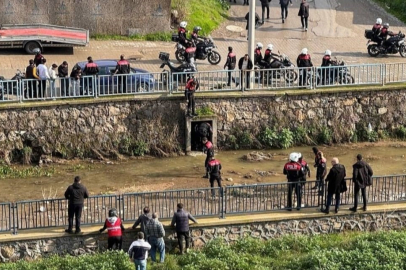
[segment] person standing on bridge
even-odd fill
[[[92,77],[85,77],[84,80],[84,87],[83,91],[87,93],[84,94],[91,94],[93,93],[93,76],[95,76],[99,73],[99,68],[97,64],[95,63],[94,62],[91,56],[90,56],[87,58],[88,62],[85,66],[84,70],[83,71],[86,76],[92,76]]]
[[[29,66],[27,66],[25,74],[25,79],[27,79],[27,97],[30,98],[37,98],[38,92],[37,94],[38,88],[38,82],[39,78],[37,74],[37,69],[35,65],[34,60],[30,59],[32,60],[29,60]]]
[[[313,66],[310,54],[308,54],[308,50],[307,48],[303,48],[300,55],[298,56],[297,61],[297,66],[303,69],[300,69],[299,82],[299,86],[304,86],[308,84],[310,80],[308,77],[308,72],[311,66],[312,68]]]
[[[358,153],[357,158],[357,162],[353,166],[353,175],[352,179],[354,183],[354,207],[350,208],[349,211],[357,212],[359,193],[361,189],[363,200],[363,210],[366,211],[367,209],[367,204],[366,187],[372,185],[372,181],[373,171],[369,164],[364,161],[362,155]]]
[[[60,79],[61,85],[61,96],[64,97],[68,96],[69,94],[69,84],[70,86],[69,77],[69,72],[68,65],[67,61],[63,61],[63,62],[58,68],[58,75]]]
[[[286,19],[287,19],[288,13],[288,8],[290,2],[291,6],[293,5],[292,2],[292,0],[280,0],[281,12],[282,22],[283,24]]]
[[[116,68],[113,74],[113,75],[118,74],[119,74],[118,81],[118,87],[117,92],[120,93],[126,93],[127,91],[127,74],[131,73],[129,72],[131,71],[129,62],[126,60],[124,55],[122,55],[121,54],[120,59],[117,63]]]
[[[143,212],[143,214],[138,217],[137,221],[133,224],[132,229],[135,229],[140,223],[141,225],[141,230],[145,235],[146,229],[146,225],[151,218],[152,218],[150,214],[150,208],[148,207],[144,207]]]
[[[243,58],[242,56],[239,60],[238,64],[241,74],[240,73],[241,83],[243,86],[244,82],[244,76],[246,80],[246,88],[249,88],[250,86],[250,71],[252,70],[253,66],[253,64],[248,54],[245,54]]]
[[[288,211],[292,211],[292,194],[294,190],[296,195],[297,201],[297,210],[301,210],[301,206],[302,184],[297,182],[300,182],[304,175],[304,171],[301,164],[299,162],[299,153],[291,153],[289,157],[289,162],[285,164],[283,170],[283,174],[287,176],[288,182],[288,187],[287,206],[286,208]]]
[[[301,20],[303,31],[306,31],[307,33],[308,26],[309,8],[309,4],[305,1],[307,0],[302,0],[298,14],[301,18]]]
[[[84,199],[88,198],[89,194],[85,186],[81,185],[81,179],[78,175],[74,179],[74,183],[67,188],[64,195],[67,200],[69,200],[68,209],[68,215],[69,225],[65,232],[69,233],[73,233],[73,219],[75,216],[76,222],[76,228],[75,233],[77,234],[81,232],[80,226],[80,222],[84,201]]]
[[[325,210],[322,210],[323,213],[329,214],[329,212],[332,200],[333,194],[335,197],[335,213],[338,213],[339,210],[340,200],[341,187],[343,183],[343,181],[345,182],[346,171],[344,165],[340,164],[338,158],[334,157],[331,162],[332,164],[332,168],[331,168],[329,173],[326,178],[326,182],[328,182],[327,193],[327,197],[326,206]]]
[[[232,75],[232,73],[236,66],[236,55],[233,51],[233,49],[230,45],[228,48],[227,60],[224,66],[224,70],[225,69],[227,68],[229,71],[227,75],[228,75],[228,79],[227,86],[231,86],[231,80],[235,83],[238,88],[238,83]]]
[[[35,48],[33,51],[35,54],[34,58],[34,62],[37,67],[41,64],[42,59],[44,58],[42,54],[41,55],[41,50],[39,48]]]
[[[51,79],[50,78],[48,71],[48,69],[45,64],[46,64],[46,59],[44,58],[42,58],[41,62],[42,63],[37,66],[38,75],[40,80],[39,81],[39,98],[45,98],[46,96],[46,92],[47,80]]]

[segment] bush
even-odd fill
[[[119,150],[120,153],[132,156],[143,156],[148,153],[149,153],[149,148],[148,144],[144,141],[140,140],[135,140],[134,138],[130,137],[126,137],[122,138],[118,146]]]
[[[323,126],[320,131],[318,135],[318,142],[324,144],[331,144],[332,142],[332,134],[331,130],[324,126]]]
[[[264,127],[261,131],[258,136],[258,139],[260,142],[261,143],[267,147],[273,147],[277,145],[278,137],[278,136],[277,132],[273,129],[267,128],[269,127]]]
[[[278,144],[282,149],[286,149],[292,146],[293,146],[294,141],[293,134],[288,128],[284,128],[279,134],[278,139]]]
[[[400,126],[396,128],[394,133],[395,133],[396,138],[404,140],[405,138],[406,140],[406,128],[404,126]]]

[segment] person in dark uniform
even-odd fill
[[[85,66],[84,70],[83,71],[85,76],[94,76],[98,74],[99,72],[99,68],[97,64],[93,62],[92,57],[88,56],[90,57],[87,58],[88,62]],[[83,90],[87,91],[87,94],[89,94],[93,93],[93,77],[86,77],[88,78],[83,78],[84,80],[84,88]]]
[[[187,102],[188,102],[187,115],[187,116],[192,117],[197,116],[197,114],[195,112],[195,101],[194,94],[197,89],[198,89],[198,85],[197,78],[196,80],[193,76],[189,78],[186,84],[185,94]]]
[[[322,84],[325,85],[329,85],[333,83],[334,83],[335,78],[336,74],[336,69],[334,68],[326,68],[328,67],[335,66],[337,65],[336,61],[332,60],[331,58],[331,54],[332,54],[330,50],[326,50],[323,58],[322,61],[321,67],[326,67],[321,69],[321,76]]]
[[[299,155],[299,159],[298,161],[301,165],[303,169],[304,174],[302,179],[299,181],[306,182],[308,176],[309,178],[310,176],[310,167],[309,167],[307,162],[303,159],[303,156],[300,152]],[[304,185],[303,183],[302,185]]]
[[[41,64],[43,58],[44,58],[42,54],[41,55],[41,50],[39,48],[35,48],[37,49],[34,49],[35,56],[34,57],[34,64],[37,66]]]
[[[126,74],[129,74],[130,72],[131,71],[129,62],[126,60],[124,55],[122,55],[121,54],[120,59],[117,63],[116,68],[113,74],[113,75],[117,74],[121,75],[118,79],[118,92],[121,93],[126,93],[127,91],[127,78]]]
[[[288,185],[288,189],[287,208],[285,208],[289,211],[292,211],[292,195],[294,189],[297,199],[297,210],[301,210],[301,205],[302,187],[301,183],[297,183],[304,177],[304,172],[301,164],[298,162],[299,158],[299,154],[297,153],[291,153],[289,157],[289,162],[284,165],[283,174],[287,175],[288,183],[293,183]]]
[[[108,250],[112,250],[114,245],[118,250],[122,250],[122,241],[123,243],[122,233],[125,229],[121,220],[118,216],[117,210],[113,208],[114,209],[110,209],[108,214],[109,216],[105,221],[104,226],[98,231],[101,233],[105,230],[107,229],[108,235]]]
[[[254,52],[254,65],[262,65],[263,63],[263,58],[261,50],[262,50],[263,46],[263,44],[259,42],[256,44],[256,48]]]
[[[64,97],[68,96],[69,94],[69,86],[70,82],[69,77],[69,72],[68,65],[67,61],[63,61],[63,62],[58,68],[58,75],[61,79],[60,78],[61,86],[61,96]]]
[[[368,163],[364,161],[362,155],[358,153],[357,157],[357,162],[353,166],[353,175],[352,179],[354,183],[354,207],[350,208],[349,211],[357,212],[359,193],[361,189],[363,200],[363,211],[367,211],[367,198],[366,187],[371,185],[372,183],[373,170]]]
[[[308,81],[307,75],[308,73],[308,69],[313,66],[311,59],[311,57],[308,53],[308,49],[307,48],[303,48],[300,55],[298,56],[297,61],[297,66],[304,69],[300,70],[299,82],[299,86],[307,85]]]
[[[211,152],[212,156],[211,154],[210,160],[207,165],[207,170],[209,175],[210,187],[212,188],[214,187],[214,182],[217,181],[218,187],[222,187],[221,182],[221,171],[222,167],[220,161],[215,159],[214,154],[214,152]],[[212,191],[211,192],[213,197],[215,196],[215,192],[213,188]]]
[[[382,26],[382,20],[381,18],[377,18],[376,23],[373,25],[372,29],[373,35],[372,41],[373,41],[377,42],[380,47],[381,45],[382,39],[380,37]]]
[[[335,213],[338,213],[340,202],[340,197],[341,185],[344,180],[346,175],[346,171],[344,165],[340,164],[338,158],[333,158],[331,162],[332,164],[332,168],[331,168],[329,173],[326,178],[326,182],[328,182],[327,193],[327,197],[326,206],[325,210],[322,210],[323,213],[329,214],[330,207],[332,200],[333,194],[335,197]]]
[[[231,80],[235,83],[236,83],[237,88],[239,84],[238,81],[237,83],[234,77],[232,77],[232,71],[235,69],[236,65],[236,55],[233,51],[233,49],[230,45],[230,47],[228,47],[228,51],[226,63],[225,62],[224,69],[228,68],[227,69],[229,70],[228,75],[228,79],[227,86],[231,86]]]
[[[25,74],[25,78],[28,79],[27,84],[27,97],[30,98],[37,98],[38,92],[38,82],[39,78],[37,74],[37,70],[35,64],[33,59],[29,60],[29,66],[27,66]]]
[[[179,26],[178,31],[178,36],[179,42],[182,46],[187,47],[188,47],[189,42],[186,35],[187,31],[186,33],[187,22],[186,21],[182,21]]]
[[[211,158],[211,156],[214,156],[214,149],[213,144],[209,141],[207,137],[205,137],[202,139],[203,147],[203,153],[206,153],[206,157],[204,166],[206,170],[206,174],[202,177],[205,178],[209,178],[209,174],[207,170],[208,164]]]
[[[267,19],[269,19],[269,12],[270,14],[269,6],[269,2],[271,2],[271,0],[260,0],[262,9],[262,24],[264,24],[265,10],[266,8],[267,14]]]
[[[279,58],[280,57],[278,54],[272,53],[273,48],[273,44],[268,44],[264,54],[264,58],[263,60],[266,65],[267,68],[271,67],[272,68],[280,68],[282,65]]]
[[[327,171],[326,160],[324,157],[323,153],[320,151],[318,151],[317,156],[317,163],[313,166],[316,167],[316,185],[311,189],[316,189],[318,188],[320,193],[324,192],[324,178],[326,177]]]
[[[69,225],[65,232],[69,233],[73,233],[73,220],[75,216],[76,229],[75,232],[76,234],[81,232],[80,225],[81,216],[83,208],[84,200],[90,196],[85,186],[81,185],[81,179],[78,175],[74,179],[74,183],[67,188],[64,195],[67,200],[69,200],[68,209],[68,217]]]

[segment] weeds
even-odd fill
[[[215,113],[210,107],[206,106],[202,106],[202,107],[196,109],[196,112],[198,116],[210,116],[215,115]]]
[[[294,142],[293,132],[289,129],[287,128],[283,128],[278,137],[278,143],[279,145],[282,149],[286,149],[292,146],[293,146]]]

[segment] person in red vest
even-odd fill
[[[185,94],[187,102],[188,102],[187,112],[187,116],[192,117],[197,116],[197,114],[195,112],[195,101],[194,94],[196,90],[198,90],[199,85],[197,79],[195,79],[192,75],[188,80],[186,84]]]
[[[98,231],[101,233],[107,229],[108,233],[108,248],[109,250],[113,249],[114,244],[116,247],[116,249],[121,250],[122,248],[122,244],[123,240],[122,237],[122,233],[125,229],[120,218],[118,216],[117,210],[113,208],[109,210],[109,216],[105,221],[103,228]]]
[[[302,184],[300,182],[304,176],[304,172],[301,164],[298,162],[299,158],[299,153],[291,153],[289,157],[289,162],[284,165],[283,172],[287,177],[288,181],[288,188],[287,205],[286,209],[289,211],[292,211],[292,194],[294,189],[297,199],[297,210],[301,210],[301,206]]]
[[[214,157],[214,147],[212,143],[212,142],[209,141],[207,137],[203,137],[202,139],[203,147],[203,152],[207,154],[205,161],[206,174],[202,177],[205,178],[209,178],[209,173],[207,169],[208,167],[208,163],[210,160],[213,155]]]
[[[86,76],[94,76],[98,74],[99,72],[99,68],[97,64],[93,61],[92,57],[88,56],[90,57],[87,58],[88,62],[85,66],[84,70],[83,71]],[[82,79],[84,79],[84,91],[85,89],[87,93],[85,94],[92,94],[93,92],[93,77],[87,77]]]
[[[118,79],[118,92],[121,93],[126,93],[127,91],[127,78],[126,74],[129,74],[130,72],[130,65],[128,61],[126,60],[124,55],[122,55],[121,54],[120,59],[117,63],[116,68],[113,74],[113,75],[117,74],[121,75]]]
[[[233,51],[233,49],[230,45],[228,48],[228,51],[227,60],[224,66],[224,69],[228,68],[227,69],[229,70],[228,75],[228,81],[227,86],[231,86],[231,80],[235,83],[236,83],[237,88],[239,84],[232,75],[232,71],[235,69],[236,65],[236,55]]]
[[[222,188],[221,181],[221,171],[222,167],[220,161],[215,159],[214,154],[214,153],[212,150],[210,160],[207,165],[207,170],[209,174],[209,179],[211,188],[215,187],[214,186],[214,182],[217,181],[218,187]],[[212,193],[212,197],[216,196],[215,195],[215,192],[213,188],[211,192]]]
[[[297,65],[299,68],[303,68],[300,71],[299,82],[299,86],[303,86],[308,84],[308,72],[313,65],[311,60],[311,56],[308,54],[308,50],[307,48],[303,48],[300,55],[298,56],[297,61]]]

